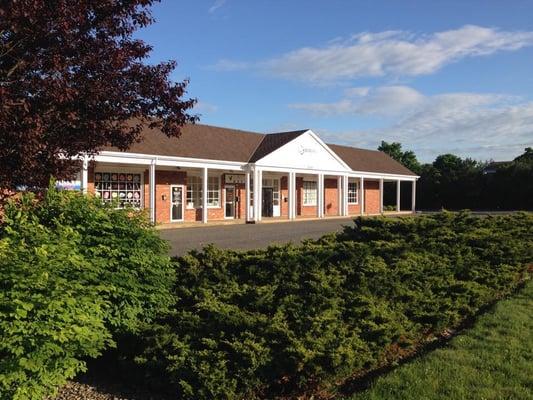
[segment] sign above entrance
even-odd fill
[[[245,182],[245,175],[239,174],[225,174],[225,183],[228,184],[244,184]]]
[[[255,164],[260,167],[264,166],[268,167],[272,166],[279,167],[320,171],[349,171],[349,169],[344,163],[332,150],[310,131],[307,131],[256,161]],[[268,171],[268,168],[263,169]]]

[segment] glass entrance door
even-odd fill
[[[171,221],[183,221],[184,207],[184,191],[183,186],[173,185],[171,187],[171,204],[170,217]]]
[[[272,217],[273,215],[273,188],[262,188],[262,216],[265,217]]]
[[[226,186],[225,189],[225,218],[235,218],[235,187],[233,186]]]

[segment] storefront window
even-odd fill
[[[203,189],[202,178],[198,176],[188,176],[187,193],[187,208],[200,208],[203,204]],[[208,180],[207,201],[208,207],[220,207],[220,177],[216,176],[209,176]]]
[[[208,177],[208,188],[207,197],[208,206],[213,207],[219,207],[220,205],[220,183],[218,175],[213,177]]]
[[[120,209],[128,206],[137,208],[141,208],[141,174],[113,172],[96,172],[94,176],[95,188],[95,195],[100,198],[105,202],[115,202]]]
[[[202,179],[197,176],[187,176],[187,208],[198,208],[202,206]]]
[[[348,185],[348,203],[353,204],[357,204],[357,182],[349,182]]]
[[[303,205],[308,206],[316,205],[317,203],[317,182],[313,181],[303,181]]]

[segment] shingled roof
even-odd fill
[[[145,128],[142,133],[143,141],[133,144],[127,152],[133,153],[203,159],[252,163],[257,161],[306,132],[308,129],[295,131],[266,134],[199,124],[183,126],[181,130],[182,134],[179,138],[170,138],[163,134],[160,130]],[[372,172],[414,176],[415,174],[383,152],[333,144],[327,144],[352,170],[357,171]],[[117,148],[107,147],[102,150],[118,151]]]
[[[307,129],[305,130],[292,131],[288,132],[274,133],[264,135],[263,139],[255,151],[250,158],[248,162],[255,162],[257,161],[296,138],[307,131]]]
[[[191,158],[242,162],[247,163],[251,156],[258,147],[266,135],[264,134],[200,124],[190,124],[181,127],[181,134],[178,138],[165,136],[160,130],[145,128],[142,133],[143,141],[133,144],[127,152],[144,154],[170,156]],[[117,148],[108,147],[103,150],[119,151]]]
[[[385,153],[380,151],[356,148],[352,147],[333,144],[327,144],[330,149],[334,152],[354,171],[372,172],[415,176],[417,175]]]

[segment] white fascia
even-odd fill
[[[256,165],[252,163],[247,167],[251,170],[258,169],[264,171],[285,173],[292,172],[300,174],[313,174],[322,173],[326,175],[344,176],[361,178],[360,177],[372,179],[377,179],[381,178],[386,179],[408,181],[412,181],[417,180],[420,176],[405,175],[382,173],[369,172],[361,171],[327,170],[313,169],[291,168],[267,165]]]
[[[221,160],[200,159],[192,158],[134,153],[129,153],[109,151],[102,151],[90,158],[97,162],[139,165],[144,165],[149,166],[155,158],[157,166],[169,166],[197,168],[202,168],[239,171],[243,172],[256,170],[285,173],[292,172],[302,174],[310,174],[323,173],[327,175],[344,176],[363,178],[377,179],[381,178],[386,179],[408,181],[415,181],[419,179],[419,176],[382,173],[360,171],[344,170],[296,169],[279,166],[261,165],[257,165],[254,163],[236,162]],[[313,135],[321,142],[321,141],[310,129],[308,132]],[[327,145],[323,144],[327,150],[331,152]],[[336,153],[331,153],[337,158]],[[340,160],[344,165],[346,164]]]
[[[126,164],[149,165],[153,162],[154,159],[157,160],[157,165],[162,166],[171,166],[182,167],[215,169],[228,170],[243,171],[247,163],[235,162],[219,160],[201,159],[181,157],[168,156],[133,153],[128,153],[109,151],[102,151],[91,158],[96,162],[117,163]]]

